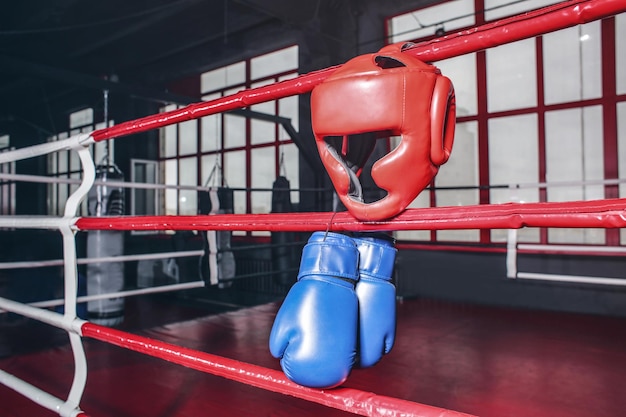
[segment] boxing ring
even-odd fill
[[[102,326],[77,318],[77,258],[75,236],[78,231],[103,230],[158,230],[363,231],[479,229],[518,229],[524,227],[626,228],[626,198],[593,201],[517,204],[409,209],[389,221],[362,222],[345,213],[241,214],[198,216],[77,217],[78,207],[94,184],[95,166],[88,147],[92,144],[281,98],[309,92],[340,67],[332,67],[275,84],[239,92],[230,96],[195,104],[176,110],[127,122],[55,142],[32,146],[0,154],[0,163],[12,162],[66,150],[77,152],[82,165],[82,183],[68,199],[63,217],[0,216],[0,227],[18,229],[42,229],[60,232],[63,244],[64,290],[64,313],[60,314],[42,308],[54,304],[45,304],[38,307],[0,298],[0,309],[37,320],[68,332],[74,363],[74,374],[67,398],[58,398],[0,369],[0,382],[45,408],[65,417],[88,416],[80,407],[87,380],[88,364],[82,338],[90,338],[254,387],[294,397],[358,415],[375,416],[395,416],[448,417],[468,415],[464,413],[350,388],[323,390],[310,389],[291,382],[279,371],[219,356]],[[626,11],[624,0],[581,0],[562,3],[413,46],[404,52],[428,62],[444,59],[531,37],[610,16]]]

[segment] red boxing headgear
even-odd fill
[[[381,49],[378,53],[359,56],[347,62],[312,91],[311,102],[312,125],[321,159],[341,200],[351,214],[360,220],[371,221],[387,219],[401,213],[433,179],[441,165],[448,160],[453,145],[456,114],[454,89],[450,80],[441,74],[438,68],[402,52],[404,44],[394,44]],[[401,135],[400,145],[373,164],[371,171],[372,180],[387,193],[386,197],[371,203],[364,203],[358,176],[374,146],[363,142],[362,146],[370,148],[366,151],[337,149],[326,139],[330,137],[342,137],[345,146],[348,136],[369,132],[383,133],[385,137]],[[359,144],[359,138],[354,138],[351,143]]]

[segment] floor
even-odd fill
[[[626,319],[463,305],[433,300],[413,299],[399,301],[397,339],[393,351],[373,368],[354,370],[344,386],[485,417],[616,417],[624,414],[626,405]],[[81,406],[91,417],[248,416],[346,416],[351,414],[222,379],[92,340],[85,340],[90,375]],[[238,309],[233,303],[198,305],[150,295],[127,300],[127,318],[123,329],[168,342],[279,370],[279,362],[268,353],[267,338],[279,303],[275,302]],[[53,330],[44,331],[30,322],[17,321],[0,326],[1,369],[27,380],[59,397],[65,396],[71,381],[73,366],[65,335]],[[0,385],[0,417],[56,415]]]

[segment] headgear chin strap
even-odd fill
[[[321,159],[342,202],[353,216],[364,221],[384,220],[401,213],[433,179],[441,165],[448,160],[453,145],[456,113],[454,89],[451,81],[440,73],[439,69],[403,52],[404,43],[387,46],[375,54],[362,55],[347,62],[313,90],[311,98],[312,125]],[[400,145],[373,164],[371,174],[375,184],[387,192],[386,197],[371,203],[364,203],[358,176],[374,146],[369,135],[362,140],[353,136],[369,132],[382,133],[385,137],[401,136]]]

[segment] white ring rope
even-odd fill
[[[578,181],[562,181],[531,183],[516,183],[496,185],[491,186],[494,188],[506,187],[511,189],[534,188],[563,187],[601,185],[613,185],[626,184],[626,177],[619,179],[588,180]],[[110,180],[105,182],[101,181],[95,181],[93,185],[107,185],[115,187],[134,189],[173,189],[184,190],[209,191],[215,187],[211,186],[203,186],[168,184],[142,183]],[[80,184],[82,180],[74,178],[51,177],[34,175],[6,173],[0,173],[0,179],[15,181],[55,184]],[[270,191],[273,189],[255,189],[259,191]],[[454,186],[444,188],[448,189],[454,189]]]
[[[87,362],[81,336],[81,327],[85,322],[76,318],[77,292],[77,262],[74,224],[78,208],[93,185],[95,177],[95,167],[88,147],[90,135],[77,135],[66,140],[47,143],[0,154],[0,163],[14,161],[43,155],[61,150],[73,150],[78,153],[83,172],[82,184],[68,197],[63,218],[39,218],[35,221],[31,218],[22,219],[38,225],[59,230],[62,234],[64,261],[64,301],[65,307],[63,315],[9,300],[0,297],[0,308],[67,330],[74,359],[74,375],[70,390],[66,401],[60,404],[52,397],[48,397],[40,404],[56,412],[63,417],[71,417],[82,413],[78,407],[86,385],[87,373]],[[17,383],[9,373],[2,377],[26,397],[36,401],[41,393],[40,389],[24,381]],[[0,221],[0,225],[7,220],[4,216]]]
[[[78,265],[84,265],[94,263],[121,262],[148,260],[154,260],[201,256],[205,253],[203,250],[192,250],[190,251],[168,252],[163,252],[147,254],[138,254],[90,258],[81,258],[76,260]],[[55,260],[32,261],[6,262],[0,263],[0,270],[13,269],[26,269],[59,266],[64,264],[64,259],[53,259]]]
[[[14,376],[0,369],[0,383],[5,385],[24,396],[30,399],[37,404],[47,409],[52,410],[61,415],[68,415],[65,410],[61,411],[65,404],[64,401],[38,388],[33,386]],[[79,415],[84,415],[78,408],[70,412],[69,417],[75,417]]]
[[[141,295],[175,291],[176,290],[185,290],[205,287],[205,282],[200,280],[201,281],[195,281],[177,284],[164,285],[153,287],[129,290],[103,294],[97,294],[77,297],[77,301],[79,303],[111,298],[120,298]],[[30,303],[29,304],[30,306],[43,308],[53,307],[63,305],[63,299],[52,300]]]
[[[60,151],[73,149],[76,150],[90,145],[96,143],[91,136],[85,133],[73,136],[66,139],[44,143],[0,153],[0,164],[9,162],[13,162],[34,157],[41,156]]]
[[[213,187],[190,185],[166,184],[143,183],[109,180],[105,181],[94,181],[94,185],[105,185],[113,187],[136,189],[171,189],[199,191],[208,191]],[[80,179],[72,178],[50,177],[22,174],[0,173],[0,179],[28,182],[54,184],[79,184],[82,182]]]
[[[71,148],[77,151],[83,170],[83,182],[69,197],[65,205],[64,218],[69,221],[61,225],[60,230],[63,240],[64,268],[64,320],[72,324],[77,318],[76,314],[78,283],[77,258],[75,232],[72,228],[74,218],[77,214],[81,203],[87,196],[94,183],[96,170],[88,145],[81,145],[80,143]],[[58,410],[61,416],[70,415],[78,408],[86,385],[87,375],[87,362],[81,336],[76,332],[68,332],[74,359],[74,377],[66,403]]]

